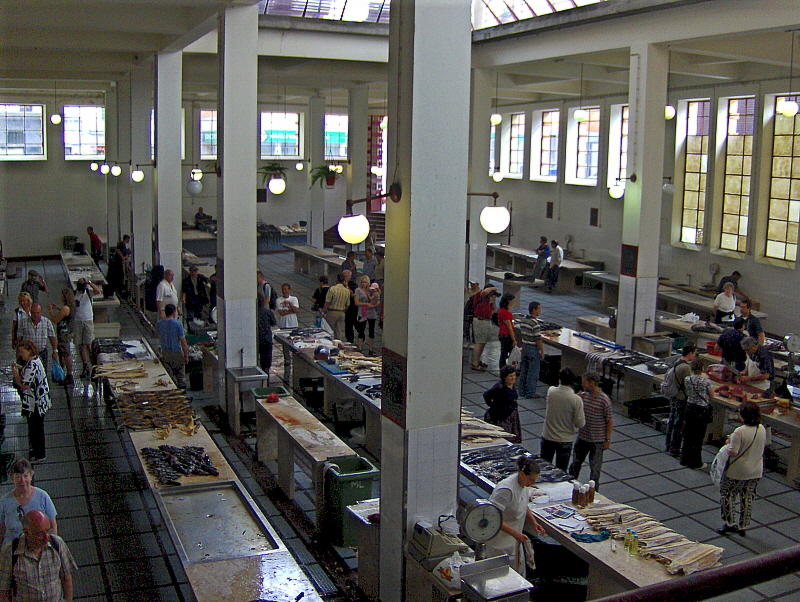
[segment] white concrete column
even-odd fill
[[[149,166],[152,162],[150,136],[150,112],[153,105],[153,85],[154,81],[153,64],[148,62],[133,68],[132,75],[131,108],[131,159],[134,165],[139,164],[145,175],[145,180],[132,186],[132,243],[134,271],[139,274],[144,273],[144,265],[153,265],[153,238],[155,170]]]
[[[112,164],[121,160],[121,145],[117,133],[120,132],[119,115],[120,100],[118,86],[113,81],[110,88],[106,93],[106,105],[105,110],[106,122],[105,139],[107,160]],[[105,234],[109,253],[119,238],[119,199],[120,181],[125,174],[116,177],[110,174],[106,177],[106,221]]]
[[[257,120],[257,66],[258,12],[256,5],[228,8],[220,15],[219,52],[218,161],[222,169],[217,188],[218,242],[217,246],[218,302],[220,369],[223,374],[226,367],[257,366],[256,343],[256,199]],[[220,394],[226,395],[223,386]]]
[[[494,189],[494,183],[488,175],[490,131],[491,98],[493,78],[489,71],[481,69],[473,69],[471,83],[471,105],[469,163],[469,192],[488,192]],[[489,204],[489,197],[468,197],[469,234],[468,255],[468,277],[469,281],[485,282],[487,232],[481,227],[479,219],[481,211]]]
[[[123,174],[118,178],[117,189],[118,215],[117,224],[119,241],[124,234],[131,234],[132,230],[131,218],[132,182],[130,178],[130,171],[135,168],[130,164],[132,155],[131,150],[132,133],[131,118],[131,81],[127,78],[122,78],[117,83],[117,115],[119,127],[119,136],[117,157],[123,168]]]
[[[389,57],[389,172],[404,188],[400,202],[388,202],[387,225],[386,289],[392,291],[386,300],[383,361],[380,588],[381,599],[387,602],[403,600],[405,585],[405,544],[415,521],[422,517],[436,522],[437,516],[454,512],[457,498],[460,404],[459,395],[462,367],[462,314],[451,310],[463,297],[463,267],[465,260],[465,234],[468,150],[471,32],[469,3],[434,0],[407,0],[392,3]]]
[[[309,185],[311,182],[311,169],[325,164],[324,149],[324,133],[325,99],[317,94],[309,98],[305,138],[307,153],[310,160],[309,179]],[[317,183],[309,189],[309,206],[307,240],[309,245],[319,248],[323,248],[325,201],[324,182],[322,189]]]
[[[618,315],[616,341],[630,347],[632,333],[653,332],[658,282],[658,268],[662,199],[662,184],[665,134],[664,106],[666,102],[666,87],[668,63],[668,51],[664,47],[648,44],[631,46],[629,96],[629,140],[627,172],[632,179],[635,173],[636,180],[626,182],[624,201]]]
[[[180,288],[182,236],[181,232],[182,212],[182,188],[184,184],[181,167],[182,83],[182,52],[160,52],[156,58],[155,146],[156,170],[156,212],[158,261],[167,269],[172,269],[176,275],[175,282],[176,288]]]
[[[364,85],[349,89],[348,126],[348,153],[349,161],[347,195],[347,199],[357,199],[366,198],[368,191],[368,119],[368,86]],[[354,212],[366,214],[367,210],[367,203],[354,206]]]

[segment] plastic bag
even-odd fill
[[[457,550],[453,555],[444,559],[434,568],[433,573],[436,577],[449,587],[455,589],[459,588],[461,583],[460,574],[460,567],[475,561],[471,559],[462,557]]]
[[[66,375],[62,367],[58,361],[54,361],[51,366],[51,377],[54,382],[58,383],[62,383],[65,379]]]
[[[521,347],[514,347],[510,353],[507,359],[507,364],[513,366],[519,366],[521,362]]]
[[[726,470],[729,459],[729,447],[727,444],[722,446],[716,455],[711,464],[709,472],[712,481],[715,485],[719,486]]]

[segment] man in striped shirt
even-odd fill
[[[532,301],[528,307],[528,316],[517,321],[521,336],[521,352],[520,373],[518,383],[518,390],[522,398],[535,398],[540,372],[540,364],[544,354],[544,347],[541,335],[541,325],[538,318],[542,311],[540,302]]]
[[[607,395],[599,389],[600,377],[595,373],[590,372],[583,375],[582,380],[583,391],[579,394],[583,401],[585,420],[585,425],[578,431],[578,435],[573,448],[573,460],[568,472],[577,480],[584,460],[588,454],[590,465],[590,479],[595,482],[595,488],[599,490],[599,479],[601,471],[604,451],[610,448],[610,444],[613,428],[612,406],[611,401]]]

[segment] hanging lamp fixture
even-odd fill
[[[800,108],[797,101],[784,97],[779,100],[776,105],[776,111],[783,116],[791,118],[795,116]],[[789,86],[789,92],[792,93],[794,62],[794,50],[795,32],[792,30],[791,35],[790,65]]]
[[[54,97],[53,112],[50,116],[50,122],[54,125],[58,125],[62,123],[62,116],[58,110],[57,95],[57,80],[54,80]]]
[[[490,117],[490,124],[494,126],[499,125],[502,121],[502,116],[497,110],[497,104],[499,84],[499,72],[496,72],[496,79],[495,94],[493,100],[494,110]]]
[[[579,91],[579,102],[578,106],[573,113],[573,118],[577,123],[581,123],[585,121],[589,118],[589,111],[583,108],[583,101],[582,97],[583,93],[583,72],[584,66],[582,62],[580,66]]]

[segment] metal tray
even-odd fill
[[[218,482],[159,489],[156,496],[157,502],[184,565],[267,554],[286,549],[279,537],[238,481],[224,480]]]

